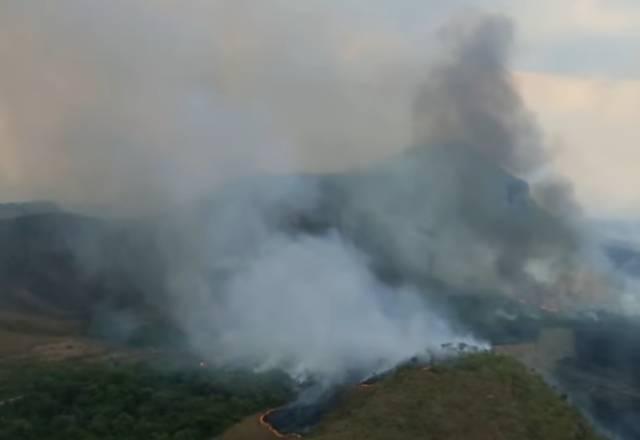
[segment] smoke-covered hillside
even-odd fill
[[[445,25],[429,39],[428,58],[404,70],[392,61],[359,67],[358,59],[370,51],[365,34],[351,41],[348,50],[338,48],[347,27],[332,14],[319,16],[277,1],[272,7],[244,2],[196,2],[179,10],[165,2],[96,3],[62,0],[53,7],[10,0],[0,7],[0,35],[16,44],[0,45],[0,57],[8,67],[0,73],[0,135],[10,143],[9,190],[76,206],[107,206],[86,217],[39,204],[0,208],[0,301],[5,311],[82,320],[86,334],[123,345],[168,346],[197,355],[203,365],[285,371],[294,381],[326,388],[371,377],[414,358],[426,362],[445,354],[447,343],[487,349],[496,344],[536,343],[543,327],[561,327],[575,332],[577,352],[559,350],[581,366],[594,361],[583,349],[593,327],[634,309],[635,291],[624,271],[633,271],[636,257],[593,234],[572,194],[571,184],[554,171],[550,142],[517,92],[511,67],[514,27],[507,17],[469,12]],[[629,363],[615,361],[607,367],[620,373]]]

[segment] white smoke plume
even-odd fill
[[[334,234],[323,238],[303,238],[295,241],[284,237],[275,237],[267,243],[258,257],[232,278],[222,303],[223,316],[216,325],[222,340],[222,350],[233,359],[254,361],[266,366],[284,366],[297,374],[311,373],[325,377],[338,377],[349,370],[366,374],[387,369],[414,356],[420,356],[426,360],[431,353],[441,353],[443,344],[459,342],[480,345],[472,336],[463,337],[454,332],[445,318],[432,311],[418,292],[411,289],[392,289],[377,281],[367,267],[365,257]]]
[[[304,212],[313,208],[319,197],[317,184],[309,179],[293,178],[289,179],[260,181],[255,185],[243,185],[231,188],[212,204],[213,218],[206,225],[207,235],[203,236],[206,249],[200,257],[206,268],[187,264],[182,275],[174,280],[176,316],[183,320],[196,348],[211,361],[264,368],[275,367],[284,368],[296,377],[312,376],[331,381],[344,379],[346,374],[361,374],[363,378],[375,371],[382,371],[418,355],[427,360],[431,355],[443,352],[442,345],[446,343],[463,343],[479,347],[487,345],[469,335],[455,331],[445,317],[430,307],[428,301],[415,288],[386,286],[371,271],[369,258],[335,230],[318,235],[297,234],[280,229],[281,216]],[[209,274],[213,279],[202,279],[203,273]]]
[[[173,212],[165,225],[171,232],[161,248],[165,258],[171,315],[198,350],[213,361],[283,367],[295,372],[335,377],[350,369],[375,370],[438,348],[444,342],[480,343],[455,328],[425,297],[431,282],[520,294],[536,303],[543,294],[575,292],[576,254],[581,242],[570,222],[559,221],[534,205],[524,179],[544,165],[543,139],[512,86],[508,64],[512,30],[506,18],[477,16],[454,22],[417,61],[408,62],[404,44],[373,22],[359,27],[323,2],[229,0],[225,1],[66,0],[44,3],[7,0],[0,7],[0,128],[5,196],[61,200],[70,204],[106,206],[119,212]],[[267,173],[287,174],[318,171],[350,171],[313,178],[272,177],[230,184],[230,179]],[[328,216],[320,233],[286,227],[299,217]],[[188,207],[203,198],[211,199],[205,215]],[[545,198],[560,206],[564,195],[546,187]],[[404,150],[413,143],[414,147],[374,166],[373,160]],[[532,270],[552,262],[556,271]]]

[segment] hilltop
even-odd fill
[[[552,440],[587,440],[599,438],[577,411],[539,377],[511,358],[488,353],[466,357],[446,364],[429,367],[407,367],[371,386],[361,386],[347,392],[323,420],[305,438],[320,440],[382,439],[479,440],[483,439]],[[223,436],[223,440],[245,440],[278,438],[257,423],[257,417],[253,417],[234,427]]]

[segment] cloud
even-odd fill
[[[640,21],[640,6],[637,2],[625,1],[595,0],[576,0],[565,2],[555,2],[551,0],[544,0],[539,2],[520,1],[517,7],[521,7],[520,15],[528,24],[525,28],[527,33],[531,28],[532,38],[552,40],[564,37],[577,37],[589,35],[609,36],[616,35],[639,35],[637,26]]]

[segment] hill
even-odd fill
[[[479,440],[489,439],[546,440],[595,439],[599,438],[575,409],[541,380],[512,358],[491,354],[478,354],[454,362],[429,368],[407,367],[371,386],[361,386],[347,392],[323,420],[305,438],[320,440],[383,439]],[[223,436],[223,440],[244,440],[278,438],[264,427],[258,430],[255,416],[231,429]]]
[[[0,204],[0,219],[6,219],[18,217],[26,215],[32,215],[59,212],[59,208],[55,203],[46,201],[33,201],[35,202],[13,203],[8,203]]]

